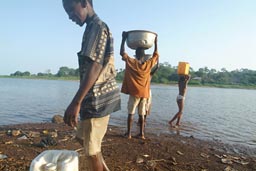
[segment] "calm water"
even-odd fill
[[[256,98],[256,90],[225,89],[213,88],[203,88],[189,87],[186,98],[184,113],[182,120],[182,126],[179,130],[171,129],[167,124],[170,119],[177,111],[176,98],[178,90],[176,86],[170,86],[152,85],[153,103],[152,113],[148,118],[146,129],[147,132],[153,132],[157,134],[164,133],[169,133],[174,134],[178,133],[185,136],[193,136],[197,138],[212,140],[217,140],[226,143],[236,145],[240,145],[253,148],[256,147],[256,108],[255,104]],[[0,125],[4,125],[31,122],[43,122],[50,121],[53,115],[58,114],[63,114],[67,106],[78,88],[79,83],[75,81],[38,80],[15,79],[0,78]],[[126,126],[127,112],[126,107],[128,96],[122,93],[122,110],[112,114],[110,124],[119,126],[125,130]],[[137,120],[137,114],[134,119]]]

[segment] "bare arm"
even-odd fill
[[[74,127],[77,125],[78,119],[78,115],[80,110],[81,104],[84,98],[88,92],[94,84],[98,77],[102,69],[102,65],[99,64],[95,62],[92,62],[92,64],[88,70],[89,70],[87,74],[84,78],[77,92],[72,101],[66,110],[64,116],[64,122],[70,126]]]
[[[157,60],[156,67],[154,67],[150,74],[152,77],[158,69],[159,67],[159,57]],[[157,36],[156,36],[154,44],[155,44],[154,52],[153,56],[155,53],[158,53],[157,38]]]
[[[154,53],[157,52],[158,52],[158,45],[157,47],[158,36],[156,35],[154,43],[155,44]]]
[[[125,42],[127,37],[127,33],[124,31],[123,30],[122,36],[122,40],[120,50],[120,55],[123,57],[125,53]]]

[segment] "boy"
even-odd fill
[[[146,124],[146,119],[149,114],[150,116],[152,105],[152,92],[150,88],[150,92],[148,100],[147,98],[146,107],[146,113],[144,117],[144,123],[145,121],[144,127]],[[153,76],[158,69],[159,67],[159,61],[157,61],[157,63],[151,70],[150,74],[150,78],[151,80]],[[149,59],[150,59],[148,55],[146,55],[143,59],[144,62]],[[137,124],[139,126],[141,122],[140,118],[141,119],[139,116]]]
[[[80,121],[77,132],[77,137],[80,143],[84,146],[86,158],[87,158],[89,169],[95,171],[109,170],[104,161],[101,152],[101,142],[107,130],[110,114],[120,109],[120,96],[118,87],[115,80],[115,74],[113,50],[113,39],[108,27],[97,15],[94,11],[92,0],[63,0],[63,6],[70,19],[81,27],[86,23],[86,28],[83,37],[81,50],[78,54],[80,77],[80,86],[72,101],[65,111],[64,118],[65,123],[72,127],[76,127],[78,123],[78,113],[80,112]]]
[[[133,120],[133,116],[138,105],[139,116],[140,118],[140,132],[139,136],[143,139],[145,139],[144,132],[144,116],[146,113],[146,103],[150,93],[150,73],[153,66],[157,63],[159,56],[157,50],[157,36],[155,39],[155,47],[154,52],[152,58],[144,62],[142,59],[145,55],[145,49],[141,48],[136,48],[136,59],[129,57],[127,53],[125,53],[125,49],[124,45],[127,37],[127,33],[123,31],[120,52],[121,57],[122,55],[122,60],[126,61],[126,66],[124,78],[121,91],[122,93],[129,94],[128,107],[127,131],[126,135],[128,136],[128,139],[132,138],[131,133],[131,129]]]
[[[177,127],[180,126],[180,120],[182,116],[184,105],[185,96],[187,88],[187,85],[190,79],[190,75],[179,75],[178,88],[179,86],[179,93],[176,99],[179,110],[176,114],[169,122],[169,123],[171,126],[172,127],[176,127],[174,126],[173,126],[172,122],[176,119],[177,119],[176,125]]]

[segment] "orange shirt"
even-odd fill
[[[136,97],[143,98],[149,98],[150,82],[150,73],[151,69],[156,63],[159,57],[158,53],[156,52],[152,55],[154,56],[142,64],[136,59],[129,57],[128,54],[124,53],[122,57],[124,58],[122,58],[126,63],[125,73],[123,82],[121,90],[122,93],[128,94]]]

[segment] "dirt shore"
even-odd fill
[[[161,135],[147,134],[146,141],[136,137],[129,140],[123,136],[123,131],[119,127],[109,126],[107,133],[102,144],[102,152],[107,164],[111,171],[256,171],[256,158],[251,156],[232,153],[228,153],[221,144],[199,140],[192,137],[184,137],[177,135]],[[83,162],[83,154],[82,147],[78,144],[74,138],[74,130],[62,124],[46,123],[39,123],[35,124],[26,124],[6,126],[0,127],[0,171],[25,171],[29,170],[30,163],[35,157],[45,150],[60,149],[76,150],[80,153],[79,162],[79,167],[81,171],[85,170],[85,165]]]

